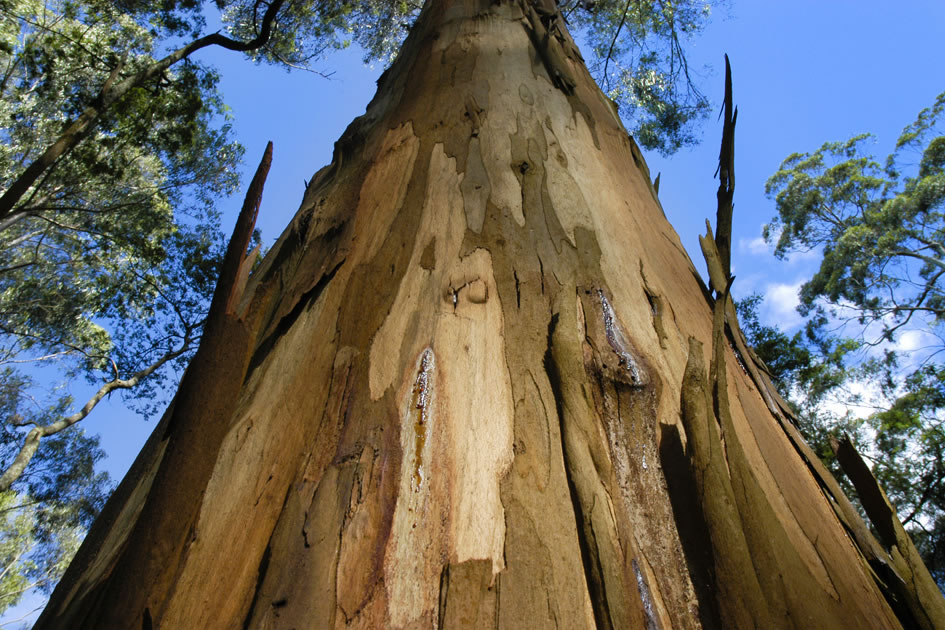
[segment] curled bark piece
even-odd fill
[[[849,437],[845,434],[840,440],[831,439],[831,445],[844,472],[854,485],[869,519],[876,529],[881,543],[890,551],[894,563],[902,574],[906,584],[913,588],[900,589],[912,616],[917,628],[937,629],[945,628],[945,604],[938,588],[921,559],[911,539],[903,527],[892,504],[867,465],[860,456]]]
[[[545,26],[542,18],[531,4],[526,9],[526,14],[531,28],[529,33],[554,85],[567,95],[572,95],[575,90],[577,83],[567,66],[566,57],[561,45],[552,34],[551,30]]]

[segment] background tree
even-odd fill
[[[222,241],[214,201],[237,186],[236,168],[243,150],[231,140],[213,71],[187,60],[151,84],[130,89],[108,116],[102,116],[84,142],[61,156],[0,223],[0,367],[0,489],[17,497],[18,511],[29,510],[31,553],[15,557],[32,564],[10,568],[10,575],[43,574],[42,584],[52,587],[72,547],[65,540],[89,525],[111,488],[107,477],[94,471],[103,454],[97,440],[76,427],[108,393],[133,390],[143,412],[163,403],[162,384],[177,375],[196,346],[214,280]],[[0,190],[8,190],[28,163],[59,137],[64,126],[94,98],[114,67],[144,66],[162,44],[158,33],[176,33],[182,27],[167,16],[165,32],[151,26],[158,18],[136,19],[119,4],[23,1],[0,3]],[[77,379],[89,381],[93,394],[76,404],[66,384]]]
[[[794,374],[796,399],[810,410],[808,431],[822,435],[839,430],[851,431],[857,438],[939,583],[945,585],[945,473],[942,456],[945,449],[945,366],[942,362],[945,297],[945,139],[940,128],[945,99],[943,93],[905,129],[882,167],[866,149],[870,135],[860,135],[843,142],[826,143],[816,152],[790,155],[767,183],[768,194],[775,199],[778,214],[766,230],[766,239],[776,242],[775,255],[814,250],[822,254],[818,270],[801,288],[801,311],[808,319],[806,335],[774,339],[780,353],[791,347],[812,360]],[[814,386],[815,376],[802,371],[825,361],[840,368],[826,388]],[[833,400],[851,404],[851,410],[872,406],[873,413],[853,412],[841,419],[837,415],[838,405],[825,405],[824,394],[829,390]],[[776,354],[759,334],[760,353],[777,364]]]
[[[94,470],[105,455],[96,436],[87,436],[80,427],[74,426],[49,437],[40,444],[32,463],[16,483],[16,491],[9,489],[0,494],[0,610],[13,605],[30,589],[38,588],[45,593],[51,592],[111,490],[108,474]],[[50,423],[59,419],[70,402],[68,397],[59,398],[59,408],[39,410],[31,408],[36,404],[26,396],[30,384],[16,381],[25,378],[8,370],[0,382],[0,415],[5,421],[0,427],[0,461],[10,462],[19,450],[22,437],[8,420],[27,414],[41,422]]]

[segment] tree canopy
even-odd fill
[[[546,0],[536,3],[543,20],[565,19],[571,31],[588,45],[591,56],[588,65],[601,87],[617,105],[626,125],[641,146],[667,154],[698,142],[698,126],[710,110],[708,99],[699,91],[687,61],[684,44],[706,26],[715,2],[692,0],[657,0],[642,2],[623,0]],[[422,1],[359,0],[322,0],[318,2],[287,1],[274,19],[272,35],[267,43],[249,54],[255,59],[286,64],[290,67],[303,67],[330,51],[355,43],[365,50],[365,61],[386,65],[393,59],[423,6]],[[253,36],[270,4],[244,0],[225,3],[224,19],[233,37],[243,39]]]
[[[133,390],[144,411],[162,406],[161,383],[181,370],[198,340],[222,245],[215,200],[235,189],[242,148],[233,141],[213,70],[186,60],[151,83],[128,90],[83,141],[62,155],[20,198],[0,224],[0,387],[3,393],[0,439],[0,488],[16,494],[17,511],[29,510],[30,538],[47,551],[33,556],[33,573],[50,571],[62,558],[49,552],[70,529],[49,526],[49,518],[68,519],[70,528],[87,527],[103,502],[111,483],[93,468],[104,455],[97,442],[75,426],[112,390]],[[138,16],[119,3],[19,0],[0,3],[0,137],[0,191],[8,191],[28,163],[57,140],[65,126],[93,101],[118,68],[128,73],[152,63],[165,37],[182,31],[185,25],[168,14]],[[78,379],[87,380],[93,387],[91,398],[75,402],[67,384]]]

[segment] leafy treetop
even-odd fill
[[[853,433],[914,539],[938,584],[945,585],[945,368],[942,358],[945,315],[945,142],[941,122],[945,106],[944,92],[905,129],[883,166],[865,150],[871,135],[858,135],[846,141],[826,143],[815,152],[791,154],[767,183],[767,193],[774,198],[778,214],[765,229],[765,238],[776,243],[775,255],[812,250],[822,253],[819,269],[802,287],[800,311],[808,317],[805,337],[780,338],[767,354],[795,357],[789,345],[796,342],[811,350],[809,365],[830,364],[834,378],[819,389],[803,370],[795,371],[795,402],[809,411],[809,436],[841,431]],[[843,407],[822,405],[827,391],[836,394]],[[901,344],[906,333],[922,343]]]
[[[697,142],[696,126],[709,112],[709,103],[693,83],[683,44],[688,38],[701,32],[708,20],[713,2],[694,0],[653,0],[644,2],[625,0],[559,0],[556,8],[591,48],[593,56],[589,67],[602,87],[615,102],[636,139],[642,146],[669,154],[680,148]],[[287,1],[276,16],[272,35],[266,44],[250,53],[254,59],[282,63],[290,67],[305,67],[328,51],[356,43],[366,51],[365,60],[386,65],[394,58],[404,38],[422,10],[422,1],[358,0],[322,0],[318,2]],[[268,4],[250,0],[227,1],[224,16],[232,37],[246,39],[257,31]],[[544,7],[555,4],[554,0],[537,3]]]

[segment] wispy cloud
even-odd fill
[[[747,239],[743,238],[739,239],[739,248],[753,255],[763,255],[773,253],[773,247],[767,243],[765,241],[761,236],[759,236],[753,239]]]
[[[925,331],[919,330],[907,330],[900,335],[895,345],[895,350],[905,352],[909,352],[921,349],[935,342],[936,338]]]
[[[802,251],[795,251],[787,255],[786,262],[790,265],[794,265],[808,262],[818,260],[822,257],[822,252],[820,248]]]
[[[766,242],[764,238],[760,235],[754,238],[740,238],[738,242],[739,251],[754,256],[773,256],[775,245],[778,241],[780,237],[780,230],[771,234],[770,242]],[[821,259],[823,249],[819,247],[811,250],[795,251],[787,254],[783,261],[789,265],[794,265],[807,263]]]

